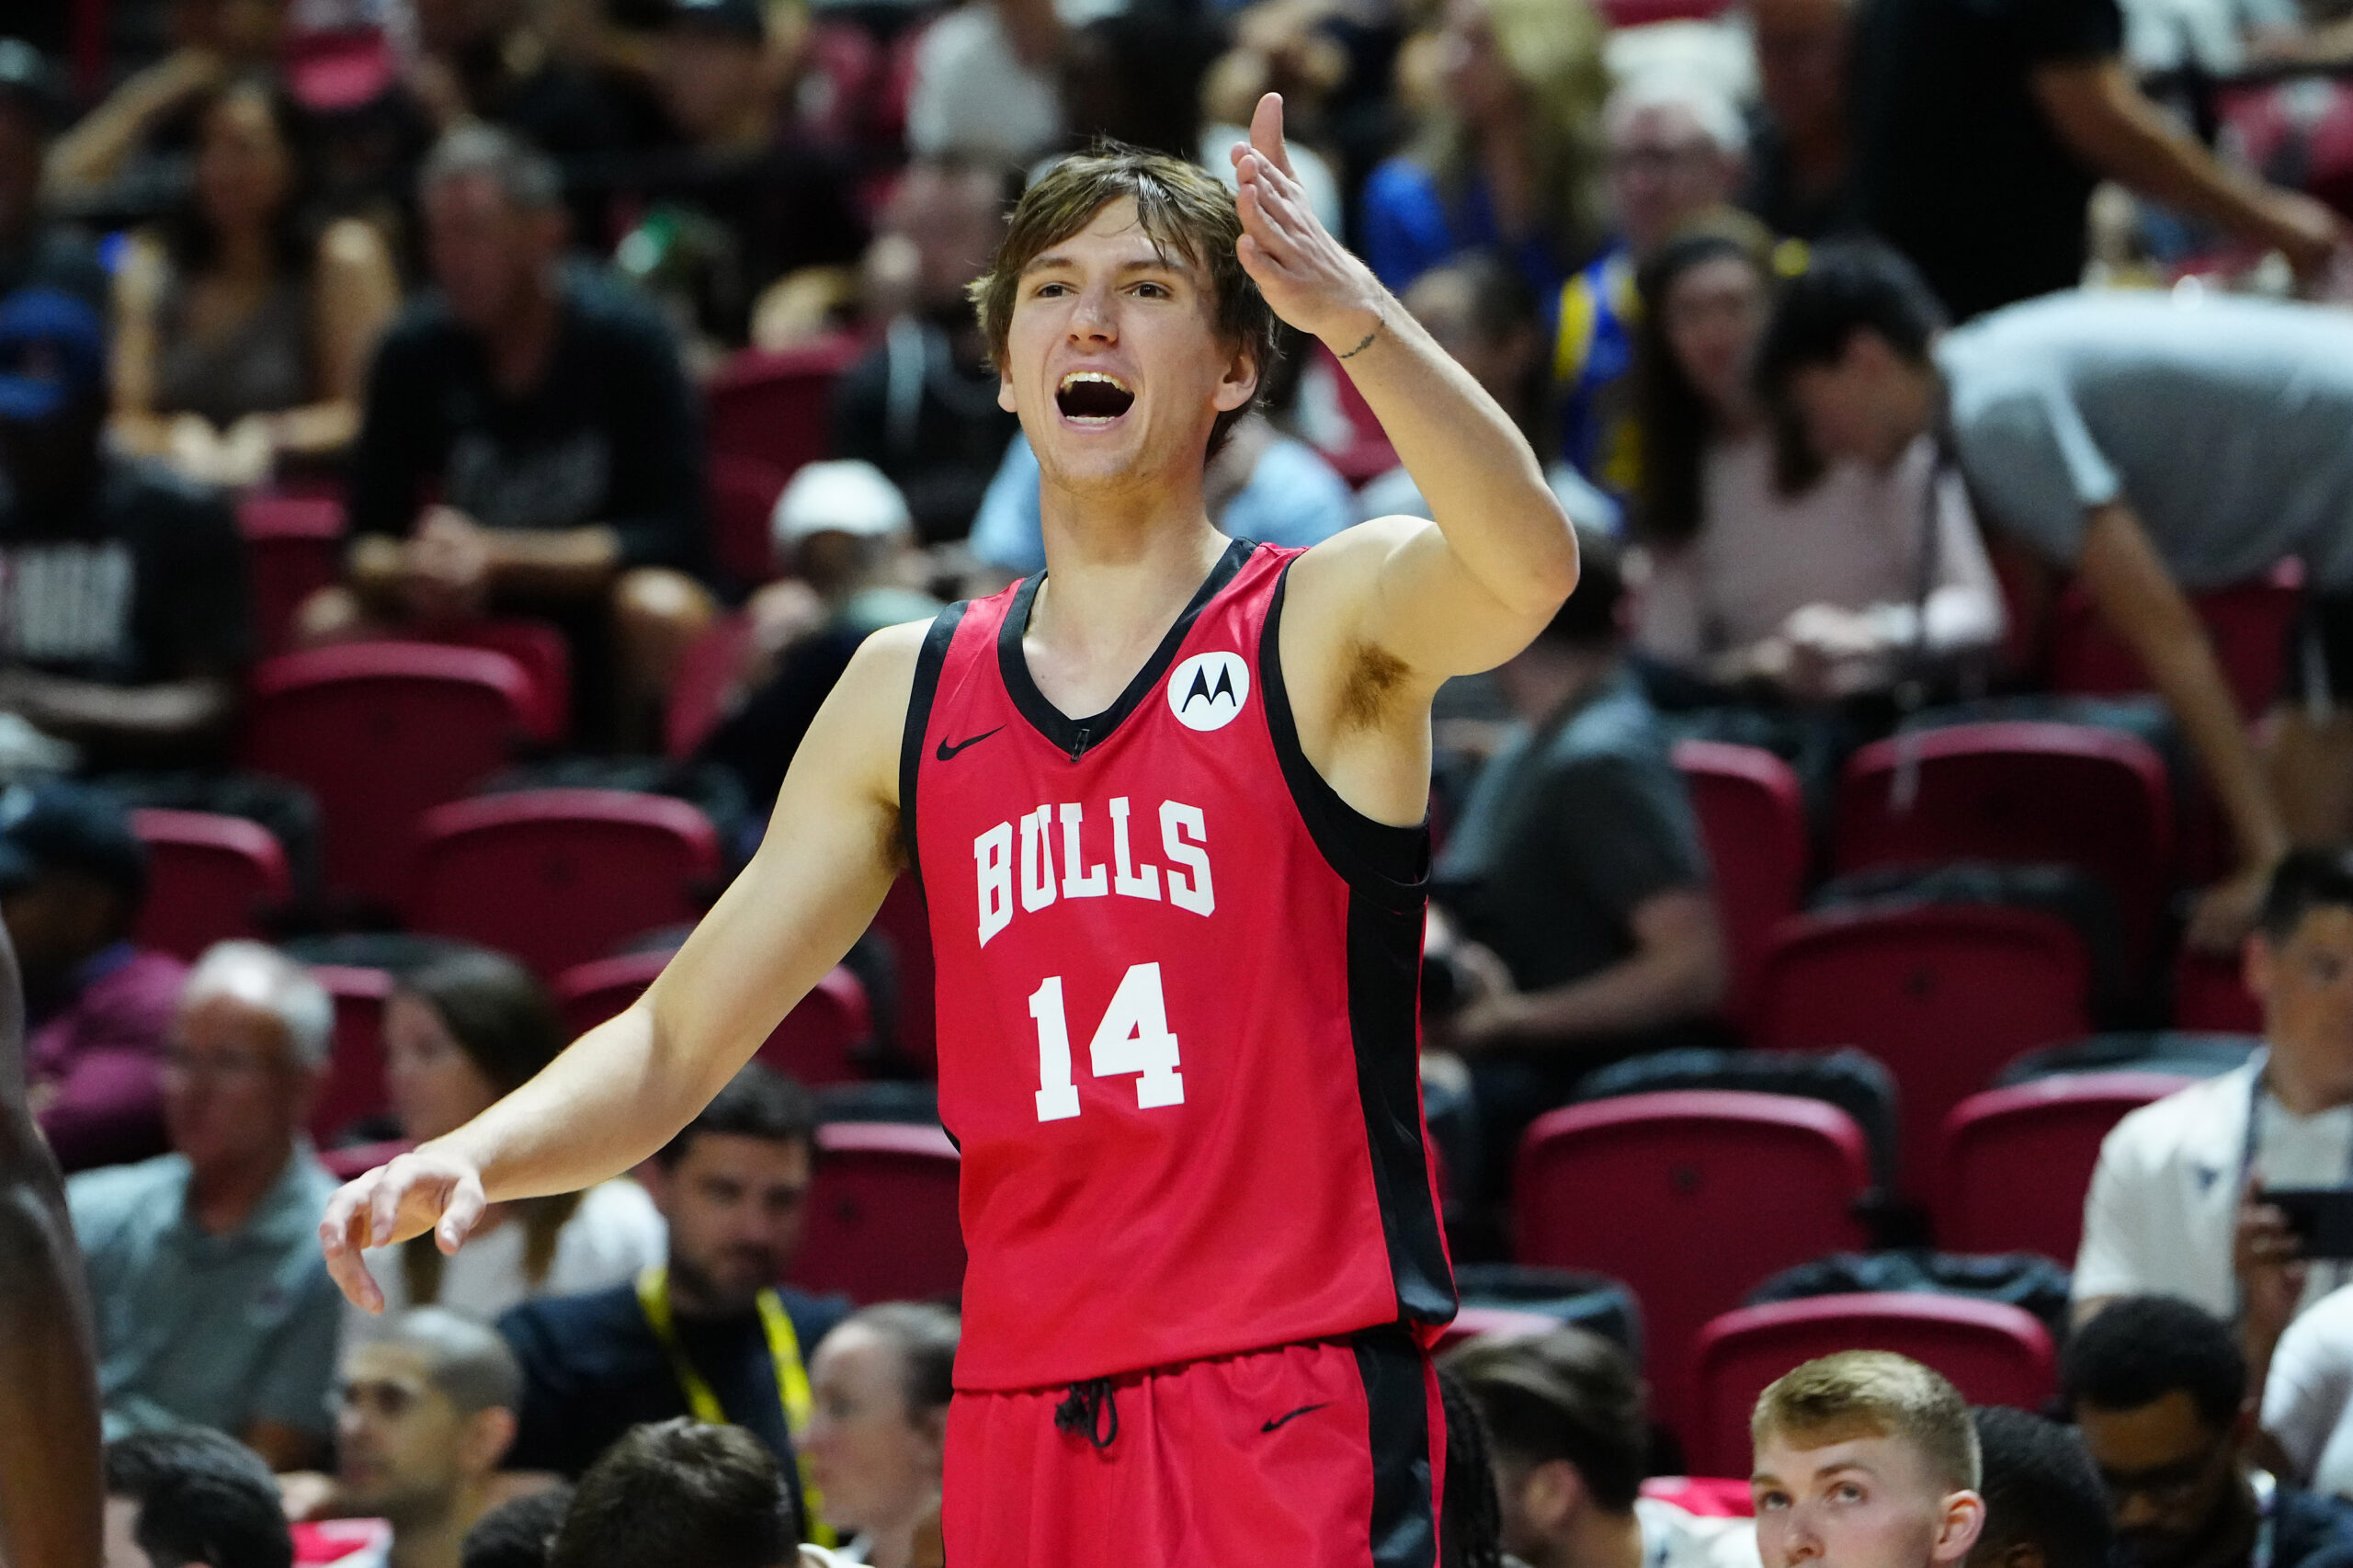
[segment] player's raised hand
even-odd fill
[[[1385,291],[1364,263],[1348,252],[1319,222],[1291,171],[1282,133],[1282,101],[1279,94],[1267,93],[1256,105],[1248,145],[1237,144],[1231,153],[1239,178],[1238,204],[1244,233],[1236,247],[1240,261],[1279,318],[1297,329],[1313,334],[1346,354],[1377,332]]]
[[[430,1147],[401,1155],[343,1186],[330,1199],[319,1233],[329,1273],[351,1302],[369,1312],[382,1312],[385,1299],[360,1256],[365,1249],[392,1244],[433,1230],[443,1253],[454,1253],[471,1233],[487,1205],[479,1171],[462,1158]]]

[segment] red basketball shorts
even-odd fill
[[[1212,1358],[1074,1387],[1006,1392],[958,1392],[948,1416],[943,1531],[948,1568],[1434,1568],[1445,1449],[1444,1415],[1430,1359],[1404,1327],[1383,1327],[1348,1337]]]

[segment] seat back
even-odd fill
[[[131,813],[133,830],[149,849],[148,886],[136,930],[138,943],[192,960],[218,940],[265,936],[261,913],[291,898],[291,880],[283,849],[270,831],[244,818],[208,812],[141,808]]]
[[[563,742],[570,731],[572,698],[571,650],[562,631],[550,622],[523,619],[492,619],[463,622],[438,631],[432,640],[456,646],[478,648],[508,655],[525,671],[530,687],[530,700],[525,714],[526,726],[532,739],[551,745]]]
[[[340,579],[345,517],[343,507],[332,498],[258,494],[243,499],[238,507],[238,525],[245,545],[255,646],[264,654],[278,653],[289,648],[293,620],[302,602],[313,593],[335,584]]]
[[[1709,1324],[1699,1335],[1696,1357],[1694,1414],[1684,1433],[1690,1467],[1704,1473],[1744,1471],[1750,1463],[1750,1414],[1763,1388],[1794,1367],[1817,1357],[1848,1349],[1882,1349],[1903,1354],[1945,1375],[1971,1404],[2039,1408],[2055,1387],[2055,1357],[2049,1331],[2031,1313],[2010,1304],[1921,1292],[1822,1296],[1733,1311]]]
[[[748,648],[753,631],[750,617],[741,611],[720,615],[684,649],[672,676],[665,714],[665,754],[675,761],[689,756],[720,722],[722,703]]]
[[[2219,956],[2185,948],[2175,958],[2173,1004],[2175,1028],[2187,1031],[2257,1034],[2263,1030],[2263,1007],[2245,983],[2242,961],[2237,955]]]
[[[2227,681],[2245,716],[2260,715],[2271,706],[2280,691],[2290,633],[2302,609],[2303,564],[2290,558],[2262,578],[2197,595],[2192,601]],[[2138,658],[2109,631],[2079,583],[2063,590],[2054,608],[2052,685],[2060,693],[2115,696],[2150,691],[2149,676]]]
[[[830,402],[835,381],[862,351],[856,338],[838,336],[782,351],[744,350],[721,366],[705,386],[709,449],[714,460],[722,456],[756,460],[774,472],[779,489],[802,463],[824,457],[831,444]],[[764,581],[771,574],[765,512],[755,535],[747,531],[717,540],[720,566],[744,581]]]
[[[243,755],[246,767],[302,784],[318,801],[324,829],[325,878],[330,889],[390,905],[404,896],[417,825],[428,810],[459,798],[507,760],[512,742],[523,733],[531,698],[528,676],[511,657],[483,650],[415,642],[374,641],[289,654],[267,661],[254,673]]]
[[[756,1053],[758,1060],[810,1085],[851,1082],[858,1078],[856,1053],[872,1036],[871,1012],[864,987],[853,971],[839,966],[828,972],[777,1027]],[[620,1013],[641,995],[674,955],[666,951],[631,953],[596,960],[568,969],[552,980],[550,991],[574,1038]]]
[[[767,460],[717,450],[710,458],[709,483],[714,558],[727,575],[745,584],[765,583],[778,574],[770,527],[773,507],[790,476],[790,471]]]
[[[456,937],[509,952],[546,976],[606,954],[626,939],[654,928],[688,923],[697,918],[721,867],[716,831],[696,806],[670,797],[609,790],[549,789],[489,795],[449,803],[428,813],[420,829],[408,920],[418,930]]]
[[[2128,952],[2136,963],[2147,959],[2174,869],[2173,808],[2164,763],[2154,749],[2134,736],[2083,725],[2015,721],[1958,725],[1892,738],[1863,747],[1849,760],[1839,791],[1834,848],[1837,870],[1957,860],[2063,864],[2077,866],[2109,887],[2124,922]]]
[[[1938,1134],[1951,1108],[1991,1083],[1999,1067],[2024,1051],[2088,1033],[2088,961],[2080,939],[2062,919],[2039,912],[1978,905],[1927,905],[1892,911],[1847,911],[1799,917],[1784,926],[1767,954],[1752,1023],[1752,1044],[1775,1050],[1858,1045],[1889,1066],[1900,1086],[1899,1159],[1905,1190],[1924,1199],[1931,1187]]]
[[[2072,1267],[2080,1243],[2084,1202],[2103,1138],[2125,1114],[2196,1081],[2188,1077],[2158,1073],[2117,1072],[2052,1076],[1974,1095],[1954,1108],[1943,1127],[1940,1172],[1934,1214],[1938,1245],[1946,1251],[1968,1253],[2035,1252]]]
[[[927,912],[919,885],[904,874],[892,884],[871,926],[888,941],[895,969],[895,1045],[904,1066],[929,1077],[938,1072],[935,971]]]
[[[821,1126],[804,1238],[790,1277],[807,1290],[844,1293],[861,1304],[891,1300],[919,1300],[955,1295],[961,1289],[966,1257],[958,1214],[960,1156],[938,1126],[844,1121]]]
[[[1868,1239],[1854,1210],[1870,1184],[1863,1134],[1847,1113],[1817,1100],[1735,1091],[1683,1091],[1632,1096],[1568,1107],[1538,1119],[1518,1147],[1514,1183],[1514,1256],[1519,1263],[1598,1271],[1626,1282],[1640,1301],[1655,1415],[1679,1424],[1687,1400],[1690,1350],[1701,1327],[1776,1271],[1833,1251],[1862,1247]]]
[[[1808,843],[1802,792],[1795,772],[1779,757],[1760,748],[1703,740],[1685,740],[1674,748],[1674,763],[1687,782],[1711,863],[1715,904],[1732,969],[1729,1012],[1743,1017],[1753,1000],[1757,970],[1774,927],[1799,910],[1807,872]]]
[[[340,965],[313,965],[312,972],[328,991],[335,1004],[335,1031],[331,1065],[313,1108],[310,1129],[313,1141],[327,1145],[356,1120],[388,1113],[390,1107],[382,1032],[382,1008],[392,987],[392,975],[383,970]]]

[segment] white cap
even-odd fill
[[[769,520],[772,547],[782,554],[817,532],[838,531],[860,537],[881,537],[909,528],[910,514],[899,489],[874,465],[859,459],[807,462],[797,471],[778,499]]]

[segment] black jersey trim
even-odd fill
[[[1368,1528],[1373,1568],[1436,1568],[1438,1548],[1438,1480],[1430,1449],[1430,1405],[1424,1355],[1409,1331],[1393,1324],[1352,1335],[1352,1348],[1368,1408],[1368,1441],[1374,1490]]]
[[[1110,707],[1091,717],[1074,720],[1058,710],[1036,687],[1022,647],[1036,595],[1047,574],[1041,571],[1020,584],[1001,624],[997,642],[1001,676],[1017,709],[1029,722],[1074,761],[1108,736],[1162,680],[1195,620],[1222,590],[1232,582],[1257,547],[1255,542],[1238,539],[1232,541],[1152,654]]]
[[[1393,903],[1411,903],[1417,910],[1427,888],[1431,860],[1431,839],[1427,822],[1407,827],[1377,822],[1347,804],[1304,755],[1282,672],[1279,631],[1290,567],[1287,563],[1279,580],[1264,622],[1257,656],[1258,675],[1272,742],[1293,801],[1321,853],[1354,891]]]
[[[1398,908],[1381,899],[1356,892],[1350,897],[1347,918],[1347,987],[1350,1030],[1367,1146],[1400,1318],[1432,1325],[1452,1321],[1459,1304],[1433,1188],[1423,1130],[1417,1022],[1425,907]]]
[[[916,822],[920,764],[931,713],[944,664],[961,621],[969,608],[969,601],[959,601],[943,608],[934,619],[920,647],[904,730],[899,767],[900,831],[907,865],[920,893],[923,887]]]

